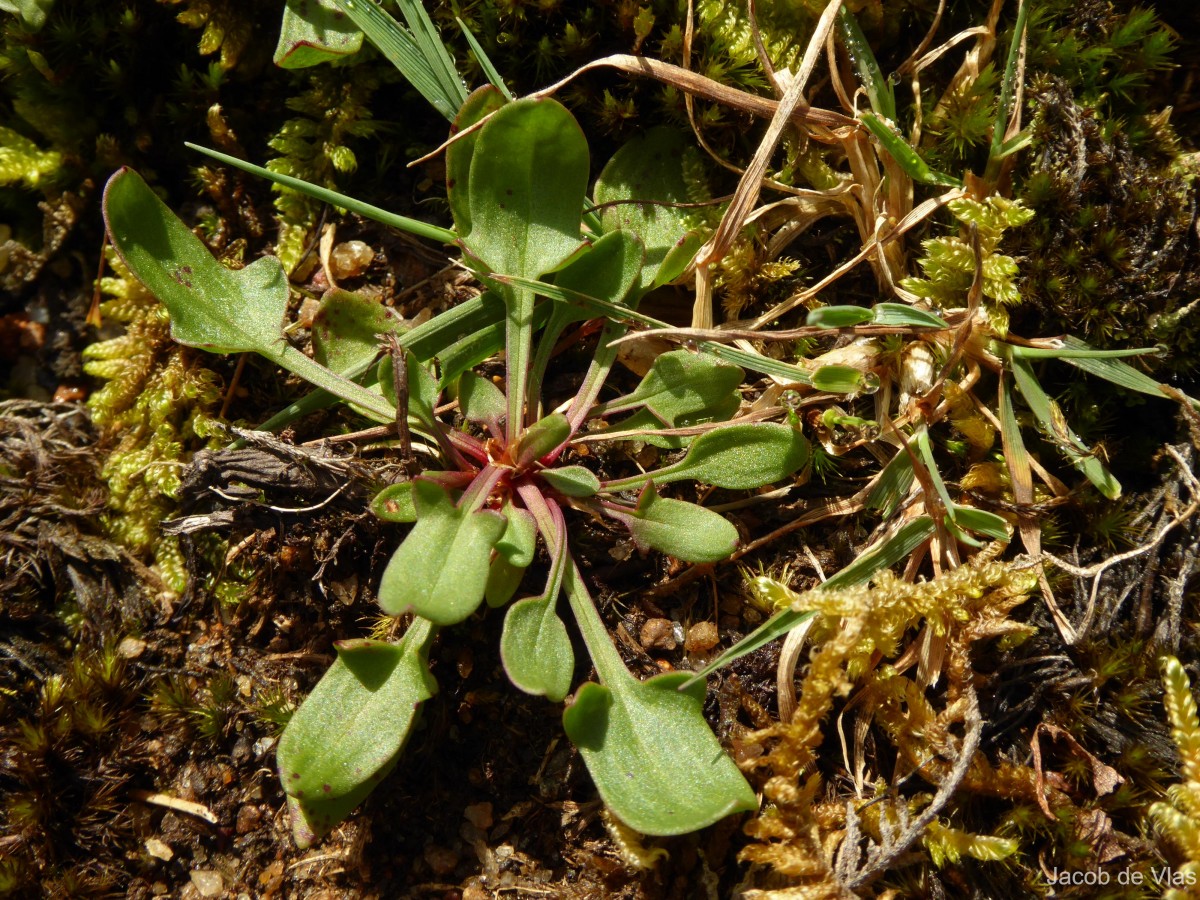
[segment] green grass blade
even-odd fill
[[[452,119],[466,97],[468,92],[438,31],[421,0],[395,0],[408,25],[410,32],[440,87],[446,100],[451,104],[452,108],[448,118]],[[371,39],[371,32],[366,35]]]
[[[1113,351],[1094,351],[1087,344],[1075,337],[1066,337],[1065,343],[1072,354],[1060,357],[1072,365],[1090,374],[1104,379],[1126,389],[1156,397],[1166,396],[1162,385],[1150,376],[1113,356],[1102,355]],[[1138,353],[1157,353],[1156,349],[1138,351]],[[1200,406],[1197,400],[1188,398],[1194,406]]]
[[[844,4],[838,12],[837,23],[838,37],[842,42],[864,88],[872,108],[879,115],[894,122],[897,118],[896,106],[893,85],[883,74],[877,60],[856,19]]]
[[[916,182],[940,186],[962,187],[961,181],[948,175],[931,169],[928,165],[904,138],[899,135],[888,122],[884,121],[873,113],[864,111],[858,115],[861,122],[881,144],[886,152],[893,157],[904,172]]]
[[[1009,48],[993,130],[990,152],[990,159],[998,159],[1015,151],[1019,147],[1011,146],[1005,150],[1005,136],[1012,110],[1016,89],[1016,73],[1022,40],[1028,15],[1030,4],[1028,0],[1019,4],[1017,19],[1014,28],[1013,39]]]
[[[491,84],[497,88],[508,101],[514,101],[514,96],[506,85],[502,77],[471,30],[461,18],[456,17],[456,21],[460,27],[481,68]]]
[[[456,73],[448,77],[444,67],[449,64],[451,74],[454,70],[434,31],[434,38],[441,49],[440,53],[430,45],[430,37],[420,25],[420,16],[410,8],[411,1],[400,5],[411,27],[415,18],[418,22],[418,34],[411,33],[371,0],[333,0],[337,5],[413,86],[420,93],[448,120],[452,120],[466,96],[466,91]]]
[[[929,516],[922,516],[908,522],[859,556],[857,560],[821,585],[819,589],[844,588],[865,582],[878,571],[892,566],[905,559],[934,534],[934,522]],[[815,612],[786,609],[774,615],[753,632],[726,650],[681,686],[686,687],[728,664],[762,647],[814,616]]]
[[[1065,422],[1059,409],[1045,393],[1037,379],[1028,360],[1009,354],[1009,358],[1018,388],[1046,434],[1102,494],[1110,499],[1117,499],[1121,493],[1121,485]]]
[[[185,141],[187,147],[233,167],[297,191],[312,198],[361,215],[380,223],[417,236],[442,243],[453,243],[457,235],[451,230],[392,213],[335,191],[249,163],[227,154]]]
[[[481,280],[527,288],[541,296],[581,306],[597,317],[606,317],[618,322],[635,323],[658,329],[671,329],[670,324],[646,315],[619,304],[613,303],[576,291],[566,289],[540,281],[509,275],[480,275]],[[700,341],[697,346],[722,360],[734,363],[756,372],[776,377],[798,384],[811,384],[811,375],[807,370],[790,364],[709,341]]]

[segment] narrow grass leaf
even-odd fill
[[[933,520],[926,515],[909,521],[862,554],[856,561],[826,581],[819,589],[848,587],[868,581],[876,572],[894,565],[905,559],[933,535],[935,530]],[[726,650],[683,684],[690,685],[719,669],[785,635],[794,628],[815,616],[815,612],[786,609],[774,615],[751,633]]]
[[[354,213],[398,230],[441,243],[453,243],[457,237],[453,231],[390,212],[329,189],[249,163],[227,154],[185,141],[185,146],[202,154],[242,171],[259,176],[273,183],[293,189],[304,195]]]
[[[880,143],[885,151],[893,158],[904,172],[915,181],[925,184],[952,187],[962,187],[962,181],[946,174],[931,169],[928,165],[903,137],[898,134],[889,123],[881,119],[873,113],[864,111],[859,114],[860,121]]]
[[[1104,496],[1110,499],[1117,499],[1121,494],[1121,485],[1067,424],[1057,404],[1053,403],[1041,387],[1028,360],[1010,355],[1012,369],[1018,387],[1046,436],[1054,442],[1070,460]]]
[[[496,88],[508,102],[514,100],[514,96],[506,85],[503,78],[472,31],[459,16],[455,20],[459,26],[484,74],[492,86]]]

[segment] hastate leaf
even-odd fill
[[[280,261],[266,256],[236,272],[220,264],[203,244],[131,169],[124,168],[111,177],[104,192],[104,215],[113,245],[135,276],[169,309],[172,337],[181,344],[221,353],[260,352],[274,358],[283,342],[282,323],[288,303],[288,283]]]
[[[652,481],[643,490],[636,509],[626,511],[609,507],[604,511],[625,525],[638,545],[655,549],[688,562],[699,563],[713,563],[728,557],[736,548],[739,536],[736,528],[719,514],[696,504],[659,496]]]
[[[703,828],[733,813],[757,808],[756,795],[706,724],[702,710],[706,690],[702,680],[681,690],[688,673],[663,674],[642,683],[626,672],[604,685],[589,683],[580,688],[562,717],[567,736],[576,744],[604,802],[621,821],[643,834],[660,836],[684,834]]]

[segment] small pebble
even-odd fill
[[[670,651],[676,648],[677,644],[672,622],[664,618],[650,618],[642,625],[639,636],[641,644],[646,650],[657,649]]]
[[[243,835],[256,830],[260,827],[262,816],[262,812],[259,807],[251,805],[244,805],[239,810],[236,820],[236,830],[238,835]]]
[[[464,811],[464,818],[474,826],[484,831],[491,827],[494,821],[493,812],[493,805],[489,802],[483,802],[467,806]]]
[[[457,853],[447,848],[431,844],[426,847],[423,854],[425,862],[429,865],[434,874],[438,876],[446,876],[453,872],[458,863],[459,858]]]
[[[117,648],[119,655],[126,659],[135,659],[141,656],[147,647],[147,641],[130,636],[121,640]]]
[[[688,630],[685,642],[685,649],[687,653],[704,653],[716,646],[719,641],[719,633],[716,625],[710,621],[704,621],[692,625]]]
[[[147,851],[152,857],[165,861],[170,861],[174,855],[173,851],[169,845],[162,841],[156,838],[150,838],[145,843],[145,847]]]
[[[190,880],[202,897],[214,898],[220,896],[224,889],[223,879],[220,873],[214,870],[204,869],[190,871]]]
[[[363,241],[353,240],[341,243],[334,247],[331,253],[329,262],[335,278],[339,280],[357,277],[363,273],[374,259],[375,254],[373,249]]]

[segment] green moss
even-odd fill
[[[353,173],[359,164],[351,145],[353,139],[372,136],[378,127],[370,111],[369,102],[381,83],[381,76],[376,67],[364,65],[348,66],[325,65],[310,70],[305,89],[287,101],[287,108],[298,115],[286,121],[269,141],[270,148],[278,154],[266,164],[272,171],[326,186],[334,187],[337,176]],[[276,206],[279,231],[275,252],[289,272],[300,259],[322,204],[287,188],[277,188]]]
[[[140,554],[152,552],[170,589],[181,592],[185,584],[176,540],[162,538],[159,524],[174,512],[182,468],[193,453],[216,435],[214,417],[222,396],[216,376],[188,352],[170,341],[168,320],[164,307],[133,279],[114,254],[109,258],[115,274],[101,281],[101,290],[110,298],[100,305],[103,318],[126,326],[122,336],[93,344],[84,351],[86,373],[107,382],[88,400],[95,421],[114,445],[101,470],[110,490],[109,507],[103,523],[113,537]]]
[[[999,248],[1006,231],[1024,225],[1035,213],[1018,202],[994,195],[982,201],[971,198],[964,198],[950,202],[948,209],[961,224],[977,228],[982,265],[984,305],[994,330],[1003,336],[1008,331],[1008,309],[1022,301],[1016,285],[1017,265],[1013,257],[1000,253]],[[976,263],[969,236],[965,234],[929,239],[922,243],[924,254],[918,261],[925,278],[906,278],[900,283],[904,289],[943,308],[966,305],[966,296],[974,278]]]

